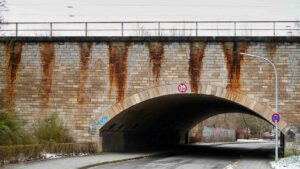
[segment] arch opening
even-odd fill
[[[190,94],[170,94],[152,98],[133,105],[117,114],[103,126],[99,130],[101,139],[102,151],[131,151],[144,150],[156,148],[175,146],[175,145],[187,143],[187,136],[190,129],[200,122],[208,118],[219,114],[230,113],[244,113],[254,115],[269,121],[260,114],[243,105],[230,100],[212,95],[188,93]]]

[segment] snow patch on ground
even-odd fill
[[[68,156],[86,156],[89,154],[85,153],[75,154],[71,155],[73,154],[69,155],[71,154],[66,155],[61,153],[55,153],[57,154],[53,153],[43,153],[40,155],[44,158],[42,159],[53,159],[60,158]]]
[[[270,140],[260,139],[237,139],[237,142],[270,142]]]
[[[300,156],[293,156],[289,157],[283,158],[279,160],[276,162],[274,161],[270,162],[271,165],[273,169],[300,169]]]
[[[42,157],[44,157],[46,159],[54,159],[63,157],[63,154],[59,154],[47,153],[42,153]]]

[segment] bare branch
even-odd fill
[[[0,23],[4,21],[4,16],[3,18],[2,11],[6,9],[7,9],[6,2],[6,0],[0,0]]]

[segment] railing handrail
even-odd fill
[[[39,32],[46,33],[46,36],[61,36],[54,33],[61,32],[73,32],[82,33],[84,34],[79,36],[89,36],[89,32],[95,31],[99,32],[110,31],[116,33],[116,32],[121,36],[131,36],[124,33],[133,33],[137,33],[141,34],[146,33],[150,34],[149,30],[150,31],[154,31],[151,36],[169,36],[171,35],[166,35],[166,31],[174,35],[170,36],[178,36],[174,34],[180,34],[183,36],[199,36],[199,33],[206,31],[214,31],[220,36],[219,34],[223,34],[218,31],[231,31],[232,36],[240,36],[238,31],[245,31],[242,33],[247,34],[249,30],[252,37],[252,31],[257,31],[254,33],[258,33],[260,31],[269,31],[270,36],[278,36],[280,31],[288,31],[285,36],[292,36],[290,34],[296,33],[297,36],[300,36],[300,21],[285,20],[271,21],[257,21],[252,21],[110,21],[88,22],[4,22],[0,23],[0,32],[14,32],[14,36],[24,36],[25,32],[29,33],[29,32],[33,33]],[[112,24],[110,28],[93,28],[93,24]],[[154,28],[149,28],[139,27],[139,24],[154,24]],[[185,26],[182,28],[176,28],[178,26],[171,28],[167,26],[169,24],[182,24]],[[24,26],[30,27],[28,26],[41,25],[48,26],[45,28],[24,28]],[[81,28],[69,28],[66,26],[70,26],[73,24],[78,24],[84,27]],[[136,24],[137,28],[131,28],[125,27],[131,24]],[[55,26],[59,26],[64,24],[67,28],[55,28]],[[10,25],[14,25],[14,28],[6,29],[5,27]],[[289,25],[279,25],[283,23],[289,23],[294,24],[293,26]],[[212,28],[206,27],[200,24],[213,24],[211,25],[206,25]],[[218,23],[219,24],[231,24],[226,26],[224,25],[219,27]],[[256,24],[260,24],[259,27],[253,28]],[[265,23],[267,25],[261,25],[261,23]],[[186,31],[190,31],[187,35]],[[5,35],[0,36],[7,36],[7,34],[3,34]],[[148,36],[146,35],[138,35],[141,36]],[[184,24],[193,24],[191,25],[186,25]],[[176,31],[183,31],[181,32],[174,32]],[[215,25],[218,28],[214,28]],[[244,28],[240,27],[244,25]],[[261,26],[265,26],[262,29]],[[250,28],[246,27],[250,26]]]
[[[234,23],[232,22],[241,23],[265,23],[280,22],[284,23],[293,22],[300,22],[300,19],[299,21],[291,20],[280,20],[266,21],[261,20],[245,21],[232,21],[228,20],[222,21],[203,21],[197,20],[199,21],[91,21],[87,22],[85,21],[81,21],[71,22],[73,21],[67,22],[63,22],[59,21],[58,23],[57,21],[51,22],[53,21],[47,22],[35,22],[37,21],[29,22],[1,22],[1,24],[13,24],[17,23],[22,24],[29,24],[33,23],[34,24],[38,24],[59,23],[75,24],[84,23],[159,23],[157,22],[164,23],[197,23],[195,22],[202,23]]]

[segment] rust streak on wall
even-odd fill
[[[90,57],[91,50],[92,44],[93,43],[84,42],[79,44],[80,50],[80,60],[81,64],[79,80],[79,86],[77,90],[77,103],[79,104],[83,104],[84,102],[84,98],[82,94],[85,90],[85,86],[84,85],[88,77],[88,68]]]
[[[47,107],[48,105],[49,99],[49,95],[51,91],[52,81],[52,74],[55,61],[55,53],[54,44],[50,42],[43,42],[45,43],[41,43],[40,50],[40,55],[42,71],[41,88],[41,93],[43,101],[43,107]]]
[[[7,88],[7,106],[8,110],[12,110],[13,107],[14,93],[15,80],[17,79],[18,71],[19,71],[19,67],[21,60],[21,58],[23,43],[17,42],[9,42],[11,43],[6,43],[5,48],[6,46],[6,70]]]
[[[205,50],[207,43],[203,42],[196,42],[190,44],[190,50],[189,69],[189,74],[191,89],[192,92],[197,93],[198,91],[198,87],[200,79],[203,63],[203,61]]]
[[[276,43],[266,43],[266,44],[265,48],[268,53],[269,56],[272,61],[273,59],[273,58],[276,52],[278,44]]]
[[[223,44],[222,42],[222,47],[224,54],[224,58],[226,62],[227,74],[227,90],[230,91],[237,90],[235,91],[240,91],[240,86],[241,88],[240,82],[240,78],[241,68],[243,61],[243,55],[239,54],[242,52],[246,53],[249,46],[249,43],[243,42],[224,42]]]
[[[115,87],[117,91],[117,101],[121,103],[122,104],[124,104],[124,100],[126,84],[127,76],[127,65],[128,49],[130,45],[130,43],[117,42],[111,43],[113,42],[109,43],[108,42],[109,50],[109,80],[110,84],[109,91],[109,97],[111,97],[111,95],[113,87]]]
[[[274,58],[275,55],[277,50],[278,44],[279,43],[270,42],[268,43],[266,43],[265,46],[265,50],[268,54],[269,59],[273,62]],[[272,79],[272,74],[269,74],[267,77],[269,80]]]
[[[164,44],[159,42],[150,42],[148,45],[149,50],[150,64],[152,64],[152,75],[154,76],[156,84],[157,83],[159,83],[160,72],[162,59],[164,58]]]

